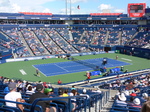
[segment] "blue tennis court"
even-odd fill
[[[92,68],[76,62],[72,61],[67,61],[69,62],[61,62],[55,63],[43,64],[33,65],[34,67],[39,69],[41,73],[42,72],[45,76],[51,76],[65,74],[73,73],[77,72],[81,72],[86,71],[93,70]],[[131,64],[132,63],[128,63],[112,59],[108,58],[107,61],[109,62],[105,65],[107,68],[112,67],[117,67]],[[102,64],[103,58],[95,58],[97,59],[93,59],[81,60],[95,65],[96,65],[100,67],[102,67]]]

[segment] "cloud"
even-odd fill
[[[123,9],[117,9],[117,8],[112,6],[109,4],[102,4],[98,6],[98,10],[102,12],[107,12],[105,13],[109,12],[107,13],[114,13],[112,12],[117,13],[123,13],[127,12]]]
[[[114,12],[119,13],[124,13],[126,11],[123,9],[114,9]]]
[[[7,5],[11,5],[10,4],[9,0],[0,0],[0,7],[6,7]]]
[[[46,9],[41,5],[52,1],[57,1],[55,0],[29,0],[31,1],[27,0],[29,1],[25,0],[0,0],[0,12],[21,12],[19,11],[26,12],[42,12],[46,10],[48,11],[48,9]]]
[[[42,11],[45,13],[50,13],[51,12],[50,9],[46,8]]]
[[[16,12],[17,13],[21,11],[20,5],[19,7],[17,4],[12,4],[12,12]]]
[[[87,0],[71,0],[71,3],[75,3],[82,2],[87,2]]]
[[[60,2],[57,0],[31,0],[27,2],[27,0],[0,0],[0,12],[7,12],[11,13],[24,12],[51,12],[49,8],[46,8],[42,6],[44,4],[49,3],[53,1]],[[85,2],[88,0],[71,0],[72,4],[75,3],[81,2]],[[52,12],[55,13],[59,13],[64,14],[66,13],[66,9],[60,9],[60,11],[56,12]],[[70,12],[68,8],[68,13]],[[65,3],[65,0],[61,0],[64,1]],[[70,2],[70,0],[67,1]]]
[[[11,7],[11,5],[9,1],[10,0],[0,0],[0,10],[1,12],[10,11]]]
[[[105,10],[110,10],[114,8],[109,4],[102,4],[98,6],[98,8],[100,11]]]

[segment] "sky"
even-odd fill
[[[0,0],[0,13],[5,12],[11,13],[26,12],[43,12],[57,14],[83,14],[98,13],[107,12],[105,11],[112,13],[122,13],[127,14],[127,7],[128,3],[146,3],[148,7],[149,5],[150,7],[150,0]],[[77,8],[79,5],[79,9]],[[67,3],[67,7],[66,6]],[[66,10],[67,9],[67,12]]]

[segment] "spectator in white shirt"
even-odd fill
[[[16,83],[11,83],[8,85],[10,92],[9,93],[5,95],[4,99],[6,100],[18,102],[22,102],[22,103],[26,101],[24,100],[23,100],[20,92],[16,92],[16,87],[17,89]],[[22,112],[23,110],[23,105],[22,104],[18,104],[14,103],[6,102],[6,105],[9,106],[14,107],[18,107]]]

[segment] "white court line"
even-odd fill
[[[60,66],[56,64],[53,64],[60,68],[68,72],[69,72],[69,71]]]
[[[27,75],[27,73],[22,69],[18,70],[20,71],[22,75]]]
[[[45,74],[44,73],[40,71],[45,77],[50,77],[51,75],[54,76],[58,76],[56,75],[52,75],[57,73],[59,76],[61,74],[61,75],[68,74],[68,71],[70,73],[79,72],[88,71],[89,70],[93,70],[89,68],[90,69],[86,68],[82,69],[84,68],[82,68],[78,70],[71,70],[72,72],[69,71],[61,67],[60,66],[53,63],[53,65],[55,65],[63,69],[63,70],[67,71],[67,73],[62,72],[58,72]],[[82,66],[80,65],[74,65],[74,67],[77,66]],[[32,66],[36,69],[36,68],[33,64]],[[73,67],[71,66],[65,66],[68,67]],[[65,73],[63,74],[60,73]],[[62,63],[64,63],[63,61]],[[61,63],[61,62],[60,61],[60,63]]]
[[[127,61],[132,61],[132,60],[124,58],[120,58]]]
[[[40,72],[46,77],[48,76],[46,75],[42,72],[39,70],[39,72]],[[37,69],[33,64],[32,66],[36,69]],[[39,63],[39,65],[40,65],[40,64]]]
[[[73,70],[73,72],[68,72],[66,73],[62,72],[50,73],[47,74],[47,77],[49,77],[49,74],[52,74],[52,76],[64,75],[69,74],[76,72],[82,72],[89,70],[93,70],[91,69],[81,69],[79,70],[81,71],[77,70]],[[57,73],[58,73],[58,75],[54,75]],[[82,71],[80,70],[84,70],[85,71]],[[61,74],[62,73],[64,74]]]

